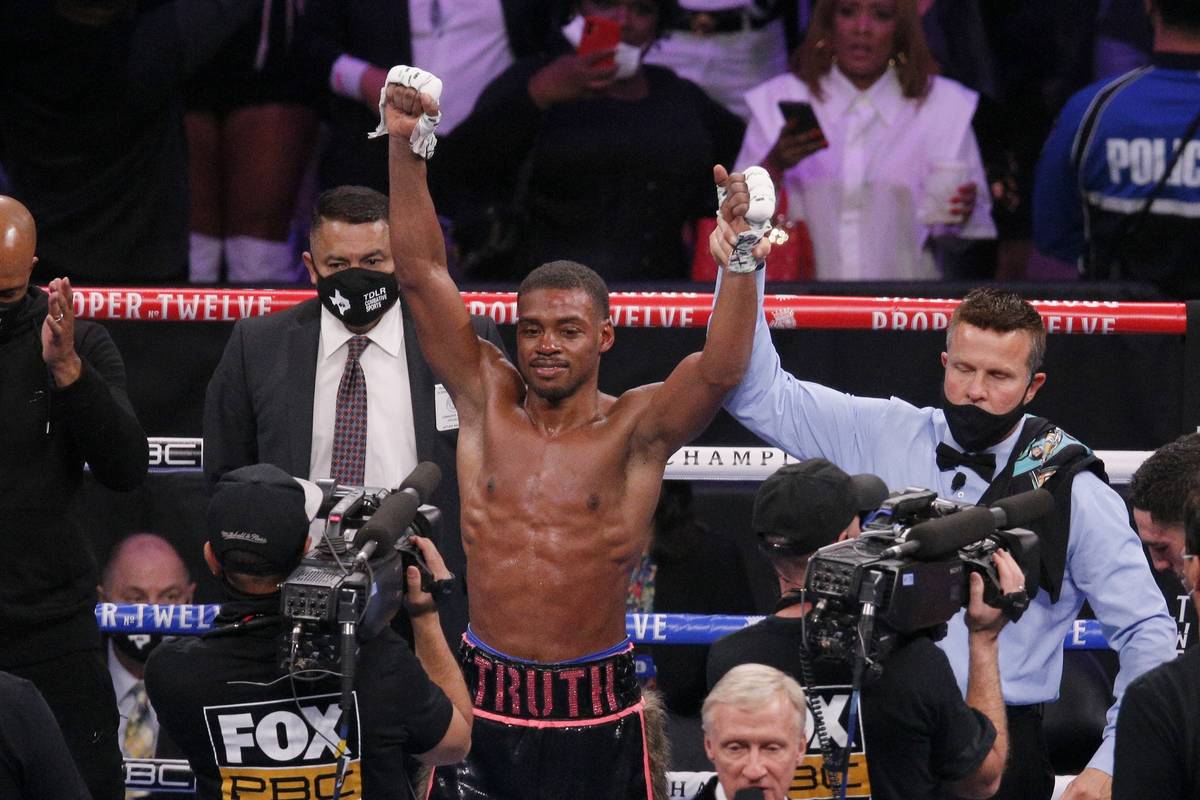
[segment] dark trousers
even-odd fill
[[[1055,778],[1043,729],[1043,708],[1041,704],[1027,706],[1007,706],[1009,755],[1006,768],[999,791],[993,796],[992,800],[1049,800],[1053,793]]]
[[[124,800],[124,776],[121,752],[117,741],[118,715],[113,685],[99,648],[56,657],[43,661],[9,669],[10,673],[31,681],[39,690],[54,714],[73,758],[94,800]]]

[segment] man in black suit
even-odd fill
[[[231,469],[260,462],[274,464],[293,476],[314,480],[332,477],[342,484],[395,488],[420,461],[434,461],[444,476],[430,502],[442,510],[443,532],[438,544],[450,569],[461,577],[465,564],[460,538],[456,469],[457,416],[444,389],[436,383],[418,344],[415,326],[399,297],[389,239],[387,197],[366,187],[339,187],[323,193],[316,202],[310,234],[310,251],[302,254],[319,297],[275,315],[238,321],[207,389],[204,417],[204,468],[212,481]],[[442,601],[440,612],[448,636],[457,636],[465,629],[466,603],[461,591]],[[486,317],[471,318],[476,334],[501,346],[495,324]]]
[[[331,136],[321,160],[320,185],[360,184],[386,192],[388,184],[385,143],[367,139],[362,133],[375,127],[379,117],[380,92],[391,64],[411,64],[437,75],[455,75],[437,131],[441,139],[466,117],[482,89],[516,59],[538,54],[564,44],[559,29],[569,3],[558,0],[445,0],[418,2],[395,0],[308,0],[301,43],[306,82],[316,91],[326,94],[323,111]]]

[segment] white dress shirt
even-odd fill
[[[437,132],[447,134],[468,116],[483,89],[514,61],[500,0],[408,0],[413,65],[430,72],[443,80],[445,89],[441,98],[441,116]],[[355,101],[360,100],[360,81],[371,63],[343,52],[332,66],[329,83],[334,93]],[[374,65],[387,71],[392,64]]]
[[[364,482],[367,487],[395,488],[417,465],[416,442],[401,311],[398,301],[383,316],[375,327],[365,335],[371,340],[359,359],[367,385],[367,439]],[[323,306],[314,390],[312,438],[309,477],[313,480],[330,477],[337,391],[345,365],[348,340],[354,335]]]
[[[778,138],[784,122],[777,103],[782,100],[810,102],[830,146],[800,161],[783,175],[790,218],[805,220],[813,242],[818,280],[926,280],[940,277],[928,245],[931,236],[945,235],[966,238],[992,238],[996,235],[987,183],[971,122],[978,95],[953,81],[935,77],[930,92],[921,102],[905,98],[895,71],[890,69],[866,91],[860,91],[835,67],[821,80],[824,100],[813,99],[806,85],[790,73],[781,74],[746,93],[751,117],[736,164],[738,170],[761,163]],[[918,218],[925,180],[936,161],[965,161],[970,179],[977,187],[974,213],[964,226],[925,225]]]
[[[122,748],[123,756],[126,728],[128,719],[133,710],[134,698],[131,693],[135,685],[140,679],[130,673],[118,659],[111,641],[107,643],[107,662],[115,693],[119,715],[119,722],[117,741]],[[151,704],[147,724],[153,732],[155,745],[157,746],[159,727],[156,713]]]
[[[439,133],[447,133],[468,116],[482,90],[514,61],[507,35],[501,0],[409,0],[409,14],[414,65],[443,78],[445,88],[441,102],[441,119],[438,126]]]
[[[762,82],[786,69],[787,51],[783,20],[778,18],[758,29],[746,23],[742,30],[707,34],[699,34],[684,30],[670,30],[650,47],[644,58],[645,63],[663,66],[698,85],[714,100],[747,121],[750,115],[745,97],[747,92]],[[753,11],[754,0],[680,0],[680,8],[693,12],[742,12],[748,20]]]

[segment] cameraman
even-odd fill
[[[221,479],[208,509],[205,560],[223,584],[225,599],[214,631],[200,637],[182,637],[157,648],[146,665],[146,686],[163,728],[182,749],[195,773],[200,798],[231,796],[272,798],[329,796],[333,791],[341,742],[346,744],[350,761],[340,797],[401,798],[425,796],[410,785],[404,767],[406,754],[429,766],[460,761],[468,751],[472,713],[465,683],[443,635],[431,595],[421,591],[417,569],[409,566],[406,605],[413,626],[415,655],[390,627],[359,646],[354,711],[345,716],[339,708],[340,680],[336,674],[308,672],[291,679],[279,665],[285,624],[280,614],[280,587],[307,549],[309,523],[319,505],[319,492],[312,486],[306,510],[306,487],[275,466],[261,464],[232,470]],[[450,577],[439,555],[428,540],[415,538],[436,580]]]
[[[983,579],[972,574],[970,604],[965,618],[969,633],[970,663],[966,702],[956,688],[948,659],[926,633],[905,638],[883,663],[882,675],[876,680],[866,679],[861,696],[861,726],[853,731],[856,744],[849,775],[851,785],[861,785],[864,759],[873,800],[929,800],[943,796],[943,787],[957,797],[987,798],[998,788],[1009,748],[998,668],[998,635],[1006,620],[1000,611],[983,603]],[[753,526],[762,547],[778,576],[782,597],[776,614],[717,641],[710,650],[707,677],[710,688],[737,664],[758,663],[773,666],[804,682],[800,659],[809,604],[802,594],[809,557],[820,548],[859,533],[859,513],[877,507],[887,494],[877,478],[865,474],[852,477],[822,458],[781,467],[760,486],[754,503]],[[841,727],[851,676],[849,664],[809,659],[811,685],[804,690],[825,699],[826,725],[834,731]],[[1018,592],[1025,583],[1019,565],[1002,549],[994,557],[1004,593]],[[811,755],[819,751],[815,742],[808,747]]]

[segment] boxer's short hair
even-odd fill
[[[609,290],[602,277],[589,267],[566,259],[546,263],[532,270],[521,283],[517,291],[518,303],[522,296],[532,291],[543,289],[563,289],[567,290],[580,289],[587,293],[602,320],[610,317]]]

